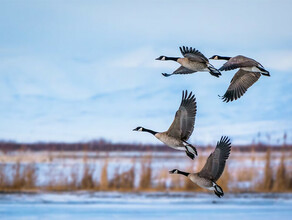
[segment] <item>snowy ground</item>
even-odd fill
[[[216,198],[214,194],[182,193],[143,193],[139,194],[106,193],[94,193],[81,192],[77,193],[61,193],[49,194],[45,193],[37,194],[0,194],[0,220],[20,220],[27,219],[31,220],[38,219],[68,219],[72,220],[103,219],[193,219],[220,219],[229,220],[227,219],[249,220],[253,219],[262,220],[275,219],[280,220],[291,219],[292,213],[292,194],[237,194],[239,195],[226,194],[224,198]]]

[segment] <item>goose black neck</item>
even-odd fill
[[[185,172],[178,170],[178,174],[179,174],[183,175],[187,177],[190,173]]]
[[[228,60],[232,58],[230,57],[222,56],[218,56],[218,60]]]
[[[180,58],[178,57],[165,57],[165,60],[169,60],[176,61]]]
[[[143,129],[142,131],[150,133],[154,135],[157,133],[159,133],[152,130],[144,128]]]

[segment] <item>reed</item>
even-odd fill
[[[155,184],[155,189],[159,191],[164,191],[168,188],[167,184],[168,180],[168,170],[164,168],[165,169],[161,169],[157,175],[156,174],[155,181],[156,179]]]
[[[98,186],[95,181],[93,175],[94,171],[94,167],[90,164],[88,163],[87,158],[88,157],[84,157],[83,168],[83,172],[82,174],[80,188],[82,189],[89,190],[93,189]]]
[[[35,188],[36,186],[37,178],[36,167],[34,163],[25,164],[21,164],[21,163],[22,162],[18,161],[11,167],[7,166],[9,165],[1,164],[0,167],[0,191],[22,191],[31,190]]]
[[[7,177],[7,173],[6,169],[7,165],[5,164],[0,164],[0,189],[4,189],[7,188],[8,181]]]
[[[108,161],[106,160],[103,165],[102,168],[100,178],[100,189],[103,190],[108,190],[109,185],[108,178]]]
[[[291,189],[289,186],[290,179],[291,177],[291,173],[288,172],[285,165],[285,152],[283,149],[279,165],[276,172],[276,176],[275,180],[276,180],[273,187],[273,191],[276,192],[283,192],[291,190]]]
[[[273,186],[273,191],[280,192],[282,192],[286,190],[287,186],[286,169],[285,170],[284,160],[284,156],[282,156],[281,159],[280,163],[276,172],[276,180]]]
[[[119,190],[120,188],[121,182],[120,184],[121,180],[120,182],[120,176],[119,167],[116,167],[115,169],[114,176],[113,178],[109,180],[109,189],[112,190]]]
[[[0,191],[4,192],[9,191],[34,191],[38,190],[57,191],[73,191],[78,190],[101,191],[185,191],[207,191],[197,186],[187,178],[180,175],[170,175],[168,171],[175,168],[179,168],[184,171],[191,172],[197,172],[201,170],[205,163],[210,152],[207,153],[201,152],[199,157],[192,161],[187,158],[182,160],[188,160],[189,162],[171,167],[164,166],[158,169],[153,169],[156,158],[148,155],[141,158],[132,159],[126,171],[122,166],[117,166],[113,175],[109,175],[109,169],[112,159],[88,157],[86,152],[83,153],[84,157],[80,164],[79,158],[75,157],[70,157],[70,163],[66,163],[66,155],[61,155],[63,159],[58,154],[50,154],[51,159],[47,161],[49,169],[45,175],[46,180],[41,186],[38,182],[39,171],[37,167],[37,162],[25,163],[19,158],[14,164],[0,163]],[[240,192],[244,191],[259,192],[292,192],[292,172],[291,165],[292,156],[289,151],[283,148],[281,154],[272,152],[268,149],[263,159],[262,154],[257,154],[253,151],[240,155],[240,158],[232,158],[228,161],[224,171],[221,177],[217,182],[225,192]],[[249,164],[249,167],[235,166],[231,166],[234,160]],[[101,160],[102,164],[101,168],[97,170],[96,160]],[[240,184],[245,182],[249,183],[246,188],[242,188]],[[258,165],[258,163],[264,163],[264,167]],[[171,159],[169,154],[165,160]],[[72,163],[72,161],[78,161],[78,163]],[[58,165],[57,161],[61,161]]]
[[[143,191],[144,190],[150,189],[152,185],[152,174],[151,161],[151,156],[147,156],[142,160],[141,165],[140,178],[139,185],[139,189]]]
[[[266,153],[265,162],[266,160],[265,164],[264,177],[262,182],[261,185],[263,191],[271,191],[272,188],[274,183],[273,172],[273,170],[271,166],[271,150],[269,147]],[[258,188],[257,190],[259,190]]]
[[[135,188],[135,184],[134,186],[135,180],[135,169],[134,164],[129,170],[124,172],[120,174],[121,188],[123,190],[130,190]]]
[[[253,180],[254,174],[254,170],[248,167],[249,168],[242,167],[244,168],[238,168],[234,176],[235,176],[235,180],[238,182],[249,182]]]

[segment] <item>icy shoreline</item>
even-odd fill
[[[131,193],[127,192],[126,193],[118,192],[96,192],[81,191],[77,192],[38,192],[34,193],[30,192],[26,193],[0,193],[0,203],[12,201],[17,202],[78,202],[92,202],[106,200],[117,200],[121,199],[140,200],[161,200],[165,199],[180,200],[186,200],[190,199],[194,201],[199,200],[210,200],[220,202],[220,201],[237,200],[241,201],[246,200],[252,201],[253,200],[276,200],[280,199],[290,201],[290,199],[292,204],[292,193],[240,193],[236,194],[232,193],[226,193],[223,198],[219,199],[213,193],[181,192],[135,192]]]
[[[10,220],[33,219],[67,219],[74,220],[85,219],[89,220],[98,219],[179,219],[223,219],[227,220],[232,219],[261,219],[265,220],[270,219],[290,219],[292,215],[292,194],[281,193],[231,194],[227,193],[221,200],[211,193],[186,193],[182,192],[158,193],[130,193],[108,192],[74,192],[72,193],[28,193],[0,194],[0,219]]]

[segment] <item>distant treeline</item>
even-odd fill
[[[165,152],[176,151],[164,145],[137,144],[113,143],[102,140],[98,140],[96,141],[85,142],[71,143],[18,143],[14,142],[0,141],[0,151],[16,151],[20,150],[43,151],[146,151]],[[273,146],[259,143],[255,144],[240,146],[232,146],[233,150],[244,152],[250,151],[252,150],[258,152],[265,152],[269,148],[276,151],[283,147],[287,150],[292,150],[292,145],[288,144],[279,146]],[[210,145],[206,146],[197,146],[195,145],[198,149],[202,148],[215,147]]]

